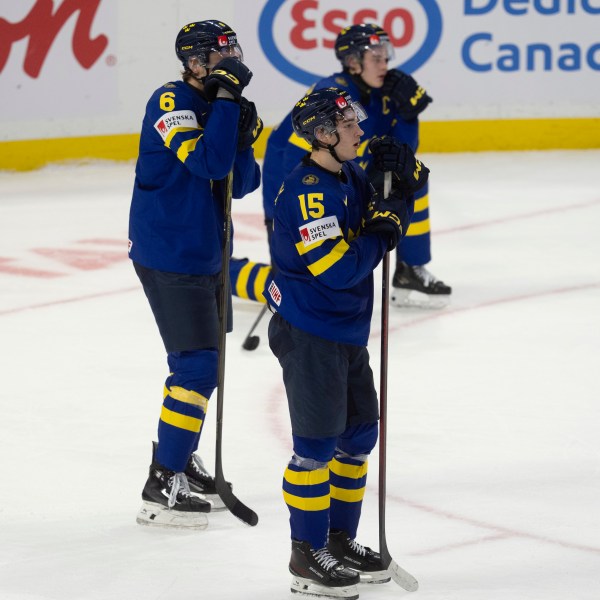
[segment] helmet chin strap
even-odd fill
[[[342,164],[346,162],[339,158],[338,154],[335,150],[335,147],[340,143],[340,139],[339,135],[337,131],[334,131],[337,140],[335,144],[325,144],[318,140],[316,140],[318,147],[328,150],[332,156],[338,163]]]
[[[191,75],[195,80],[204,85],[206,79],[210,73],[210,69],[207,65],[200,62],[196,56],[197,63],[198,61],[198,66],[204,67],[206,72],[205,76],[200,77],[195,74],[188,64],[186,65],[184,62],[184,69],[187,69],[191,74]]]
[[[207,65],[201,65],[204,66],[206,72],[204,76],[202,77],[195,77],[200,83],[204,85],[205,81],[210,73],[210,70]]]

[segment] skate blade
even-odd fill
[[[353,585],[342,587],[333,587],[323,586],[309,579],[293,576],[290,591],[301,596],[323,598],[342,598],[346,600],[357,600],[359,596],[357,585]]]
[[[360,580],[360,584],[380,584],[387,583],[392,579],[390,574],[386,569],[381,571],[377,571],[371,572],[361,571],[359,572]]]
[[[136,518],[136,522],[141,525],[168,528],[181,529],[202,530],[207,528],[208,524],[208,519],[205,513],[190,513],[168,509],[158,504],[144,501],[140,510]]]
[[[430,309],[438,310],[447,307],[450,303],[450,294],[427,294],[414,290],[409,290],[398,288],[394,288],[391,293],[390,302],[393,306],[400,308],[407,308]]]

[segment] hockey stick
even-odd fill
[[[252,335],[254,331],[265,314],[267,312],[268,306],[265,304],[262,308],[259,314],[247,335],[242,345],[243,349],[248,350],[255,350],[258,346],[260,341],[260,337]]]
[[[229,266],[230,260],[231,230],[231,213],[233,170],[226,177],[226,185],[224,207],[224,234],[222,256],[220,311],[220,335],[219,352],[216,431],[215,483],[218,494],[225,505],[234,516],[250,526],[255,526],[258,522],[258,517],[256,513],[244,504],[234,495],[230,486],[226,481],[223,473],[222,460],[222,443],[225,366],[226,340],[230,286]]]
[[[413,576],[403,569],[392,559],[387,546],[385,530],[386,486],[387,398],[388,335],[389,293],[389,252],[386,252],[383,258],[382,267],[383,272],[382,279],[381,351],[380,378],[380,392],[379,396],[380,406],[379,449],[379,540],[381,560],[395,582],[405,590],[412,592],[418,590],[418,582]],[[391,189],[391,172],[386,172],[384,182],[384,199],[389,196]]]

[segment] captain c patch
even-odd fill
[[[340,236],[341,232],[337,218],[334,214],[333,216],[325,217],[308,223],[300,227],[299,230],[304,245],[307,246],[318,241],[323,241],[329,238],[334,238]]]

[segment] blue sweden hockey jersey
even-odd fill
[[[316,83],[310,91],[331,87],[347,91],[354,100],[361,102],[368,115],[368,119],[360,123],[360,127],[364,132],[356,161],[365,171],[369,166],[373,158],[368,150],[368,145],[372,138],[384,135],[391,135],[410,145],[414,153],[418,146],[418,120],[405,121],[395,111],[393,103],[378,89],[371,89],[369,94],[362,94],[353,80],[345,73],[339,72]],[[273,129],[268,141],[263,168],[263,202],[264,212],[267,219],[273,219],[274,201],[284,178],[298,163],[310,148],[309,144],[293,132],[290,112],[277,127]],[[425,190],[417,196],[425,195]]]
[[[267,281],[265,297],[270,304],[292,325],[317,336],[334,341],[366,346],[368,341],[373,305],[373,271],[384,256],[388,240],[382,236],[360,234],[362,220],[366,215],[366,208],[373,191],[364,171],[352,161],[343,164],[340,176],[325,170],[315,164],[306,156],[285,180],[275,206],[272,249],[279,268],[278,273]]]
[[[242,152],[237,152],[239,105],[230,100],[218,99],[209,103],[200,91],[183,81],[169,82],[155,91],[148,103],[143,121],[129,223],[130,258],[146,267],[169,272],[210,275],[220,272],[224,217],[223,204],[225,185],[223,181],[233,166],[233,198],[240,198],[257,188],[260,183],[260,171],[251,148]]]

